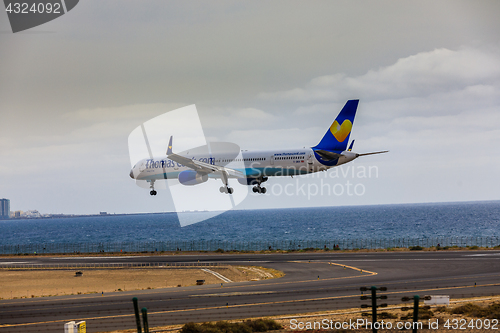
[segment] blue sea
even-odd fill
[[[0,221],[0,245],[46,244],[55,243],[162,242],[177,241],[213,241],[236,242],[260,241],[264,242],[279,241],[309,241],[329,239],[385,239],[408,238],[423,239],[437,237],[498,237],[500,232],[500,201],[481,202],[412,204],[363,206],[276,209],[237,211],[229,211],[202,222],[181,228],[175,213],[157,214],[117,215],[43,219],[13,219]],[[191,214],[204,214],[200,212]]]

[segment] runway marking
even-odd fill
[[[176,310],[172,310],[149,312],[147,316],[162,314],[181,312],[187,312],[219,309],[236,308],[265,305],[276,304],[293,303],[315,301],[323,300],[342,299],[362,296],[359,293],[354,295],[336,296],[317,298],[271,302],[267,302],[247,304],[240,304],[221,306]],[[63,319],[59,320],[16,324],[0,324],[0,328],[5,327],[13,327],[35,325],[63,322],[71,321],[71,319]],[[481,287],[491,286],[495,286],[499,284],[483,284],[485,285],[469,286],[448,287],[413,290],[412,292],[432,291]],[[74,320],[85,320],[85,321],[101,319],[130,317],[135,316],[135,314],[127,314],[123,315],[115,315],[94,317],[82,318],[77,318]],[[384,292],[387,294],[399,294],[408,293],[408,291],[389,292]]]
[[[207,269],[200,269],[203,271],[211,274],[215,276],[224,282],[228,283],[232,282],[231,280],[224,276],[214,271]]]
[[[0,262],[0,265],[4,265],[17,264],[31,264],[31,262],[28,262],[23,261],[19,262]]]
[[[396,258],[392,258],[394,259],[336,259],[336,261],[350,261],[363,262],[376,261],[380,262],[381,261],[385,262],[390,261],[468,261],[471,259],[467,258],[442,258],[424,259],[420,259],[416,258],[412,259]],[[500,257],[498,258],[493,258],[487,257],[489,258],[480,258],[483,259],[500,259]],[[476,255],[479,256],[483,256],[481,255]]]
[[[363,273],[367,273],[370,275],[362,275],[364,276],[377,275],[378,273],[366,270],[347,265],[336,263],[328,261],[316,261],[312,262],[310,261],[306,262],[302,261],[291,261],[289,262],[302,263],[322,263],[332,265],[340,266],[346,268],[352,269]],[[329,278],[325,278],[327,279],[321,279],[324,280],[329,280]],[[335,260],[338,261],[340,260]]]
[[[269,294],[273,294],[278,293],[275,291],[258,291],[254,292],[233,292],[221,293],[209,294],[189,295],[191,297],[203,297],[222,296],[233,296],[252,295]]]
[[[136,256],[110,256],[106,257],[59,257],[47,258],[50,260],[70,260],[75,259],[79,260],[88,259],[115,259],[113,260],[119,259],[123,259],[136,258]]]
[[[274,276],[270,273],[264,271],[253,267],[237,267],[239,268],[252,271],[257,273],[263,275],[268,278],[274,278]]]
[[[351,266],[341,264],[332,262],[329,262],[329,264],[334,265],[346,267],[348,268],[362,272],[366,272],[371,274],[372,275],[377,275],[378,273],[365,270]]]

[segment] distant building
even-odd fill
[[[20,218],[22,213],[22,211],[15,211],[14,214],[15,219],[16,218]]]
[[[8,199],[0,199],[0,219],[9,219],[10,217],[10,200]]]
[[[36,210],[29,210],[24,213],[24,217],[29,218],[39,218],[43,216]]]

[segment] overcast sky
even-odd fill
[[[363,157],[346,166],[337,174],[327,174],[320,177],[271,178],[267,186],[292,184],[299,189],[302,184],[363,184],[363,195],[302,195],[248,195],[240,209],[488,200],[499,200],[500,86],[500,1],[169,1],[83,0],[68,14],[38,27],[13,35],[5,12],[0,12],[0,197],[11,198],[11,210],[36,209],[43,213],[154,212],[173,210],[168,191],[152,197],[129,178],[128,136],[133,129],[153,117],[183,106],[196,104],[206,136],[211,140],[231,141],[246,149],[290,148],[316,145],[348,98],[361,99],[351,138],[356,140],[354,150],[360,153],[388,149],[388,154]],[[348,172],[374,166],[379,173],[366,178]],[[237,185],[235,191],[247,191],[245,187]]]

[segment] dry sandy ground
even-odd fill
[[[95,269],[45,270],[0,270],[0,298],[4,299],[77,294],[95,293],[149,289],[195,285],[197,280],[205,280],[205,284],[218,284],[224,282],[215,276],[198,268],[162,268],[148,269],[138,268],[136,269],[107,269],[103,270]],[[218,273],[233,281],[248,281],[254,279],[265,279],[270,277],[263,268],[223,266],[224,267],[208,267],[209,269]],[[84,274],[78,277],[74,275],[78,270]]]

